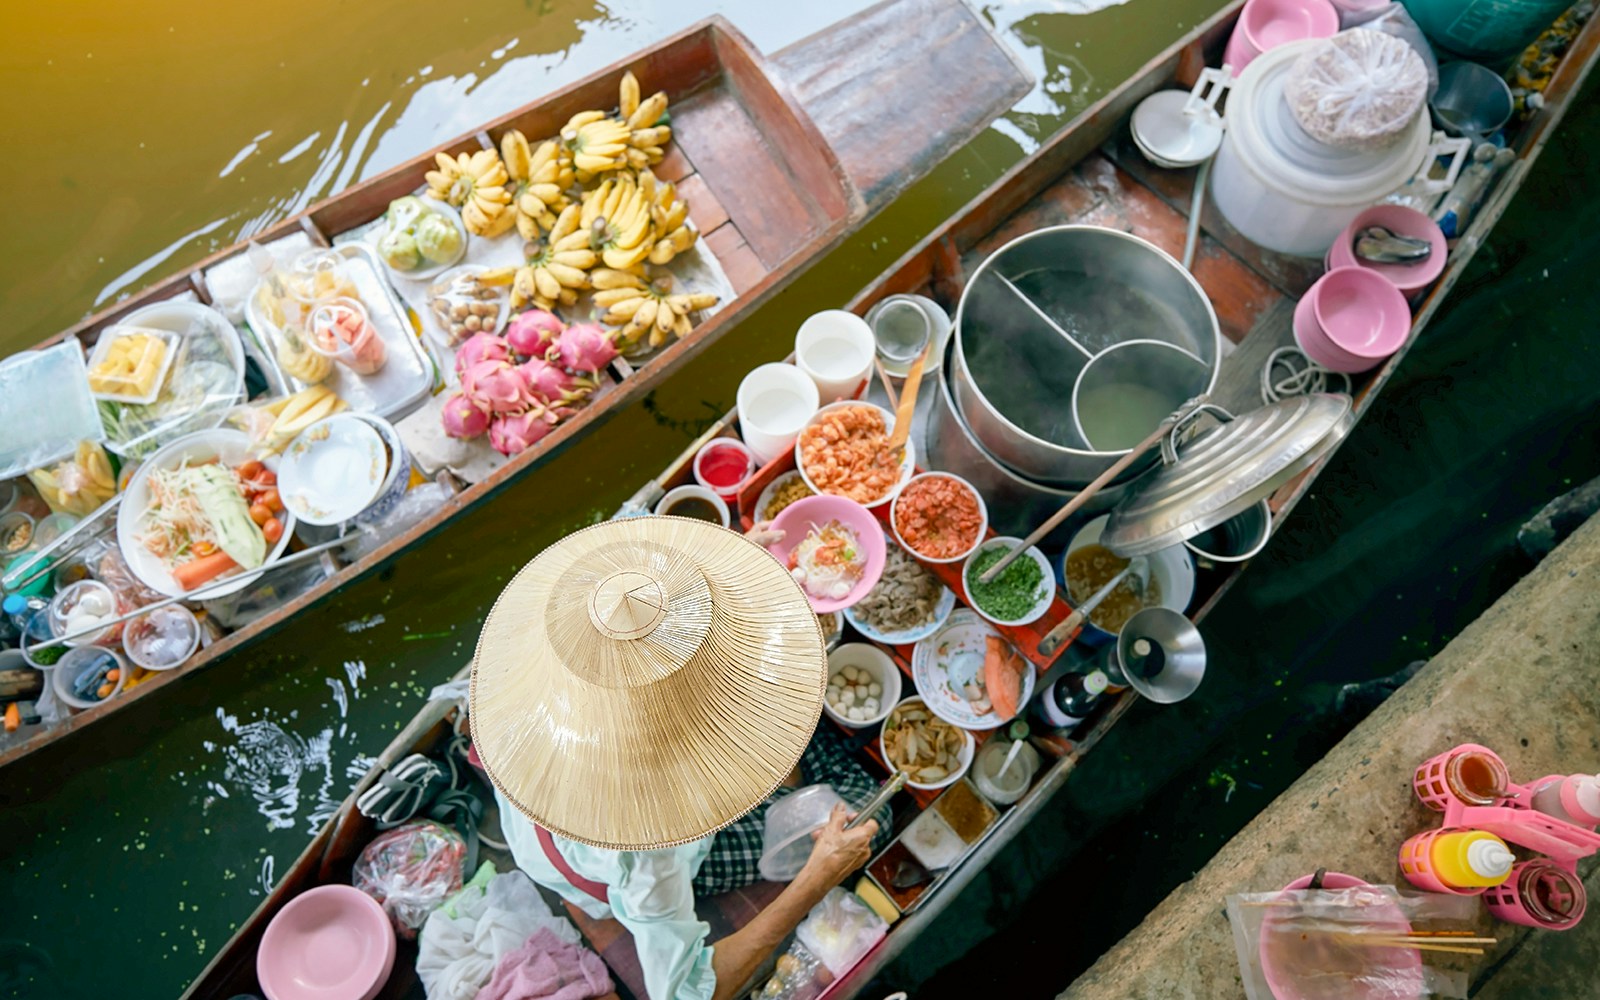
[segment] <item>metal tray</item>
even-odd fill
[[[335,391],[354,411],[372,413],[393,422],[415,411],[429,397],[434,382],[434,367],[414,333],[406,310],[389,284],[380,262],[368,246],[359,243],[346,243],[331,248],[351,263],[350,275],[376,329],[387,346],[387,362],[373,375],[358,375],[338,363],[323,384]],[[306,384],[285,374],[276,362],[276,352],[282,337],[281,330],[265,318],[258,306],[254,288],[246,299],[245,317],[275,377],[290,393],[306,388]]]

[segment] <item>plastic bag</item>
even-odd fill
[[[1466,998],[1470,956],[1378,945],[1373,936],[1411,933],[1418,922],[1437,930],[1439,922],[1460,921],[1464,929],[1478,911],[1476,898],[1444,895],[1401,896],[1393,886],[1364,885],[1348,888],[1233,895],[1226,901],[1247,1000],[1265,1000],[1292,995],[1308,1000],[1408,1000],[1427,995]]]
[[[158,398],[147,405],[99,400],[99,411],[109,449],[124,457],[147,457],[166,444],[185,435],[217,426],[226,414],[243,396],[242,345],[237,330],[215,311],[207,309],[201,314],[186,313],[140,319],[141,324],[160,329],[169,329],[180,334],[178,353]],[[191,308],[193,303],[173,303]]]
[[[1335,147],[1368,150],[1385,148],[1398,140],[1414,125],[1426,102],[1428,82],[1425,65],[1414,49],[1406,42],[1375,30],[1359,29],[1342,32],[1317,44],[1293,64],[1285,86],[1285,99],[1298,124],[1314,139]]]
[[[812,1000],[819,996],[831,979],[818,959],[811,954],[799,940],[795,940],[777,960],[773,974],[762,987],[750,993],[750,1000]]]
[[[797,936],[801,943],[836,976],[846,973],[886,935],[888,924],[855,895],[836,886],[817,904],[797,930]]]
[[[1347,11],[1340,16],[1343,28],[1359,27],[1380,32],[1402,39],[1412,46],[1424,63],[1428,77],[1427,97],[1432,98],[1438,87],[1438,61],[1431,44],[1424,33],[1401,3],[1389,3],[1358,11]]]
[[[226,419],[229,425],[243,431],[250,439],[251,450],[259,457],[266,458],[282,452],[297,435],[316,422],[349,409],[348,404],[330,388],[322,385],[313,385],[289,395],[234,407],[229,410]]]
[[[272,568],[240,591],[202,602],[202,606],[225,628],[232,630],[238,629],[311,589],[331,574],[320,559],[282,568]]]
[[[431,913],[462,888],[466,842],[456,831],[432,821],[418,819],[381,834],[363,849],[354,866],[351,884],[376,900],[390,917],[400,938],[412,940]]]
[[[450,490],[434,481],[413,486],[390,511],[374,522],[361,521],[356,524],[358,534],[345,550],[351,558],[359,558],[375,550],[386,541],[415,524],[444,504],[452,495]]]
[[[80,516],[87,516],[116,494],[116,480],[106,453],[97,443],[84,441],[79,443],[74,456],[52,467],[36,469],[27,475],[52,511]]]
[[[23,351],[0,360],[0,454],[0,481],[71,455],[76,443],[83,440],[100,441],[106,436],[88,385],[88,371],[81,345],[73,337],[43,350]]]

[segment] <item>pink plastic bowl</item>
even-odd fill
[[[1373,361],[1359,358],[1346,352],[1330,341],[1317,323],[1311,298],[1307,295],[1300,300],[1295,309],[1293,331],[1296,344],[1307,357],[1321,367],[1338,372],[1353,374],[1369,370],[1377,364]]]
[[[292,899],[270,922],[259,945],[256,964],[258,981],[269,1000],[371,1000],[379,993],[391,973],[396,953],[395,935],[388,918],[377,902],[353,886],[335,884],[313,888]]]
[[[1387,279],[1373,271],[1359,267],[1343,267],[1327,272],[1308,292],[1318,325],[1331,342],[1354,357],[1371,360],[1374,364],[1393,354],[1404,344],[1410,333],[1412,316],[1404,295]]]
[[[1259,953],[1263,974],[1276,1000],[1299,1000],[1306,995],[1290,975],[1280,972],[1269,956],[1267,945],[1270,930],[1281,918],[1269,912],[1262,920]],[[1393,949],[1386,959],[1389,964],[1404,969],[1407,976],[1414,977],[1416,996],[1423,995],[1423,980],[1421,954],[1413,949]],[[1378,929],[1408,934],[1413,929],[1398,907],[1375,907],[1373,923]],[[1343,873],[1326,872],[1322,887],[1331,890],[1354,888],[1369,885],[1365,881]],[[1351,1000],[1392,995],[1389,990],[1397,984],[1390,983],[1374,984],[1369,989],[1354,994]],[[1307,889],[1314,876],[1306,875],[1284,886],[1284,892]]]
[[[853,530],[866,557],[865,569],[861,579],[850,593],[840,600],[824,600],[807,594],[815,613],[825,614],[851,607],[865,596],[880,579],[886,560],[886,540],[881,524],[865,507],[846,498],[828,495],[815,495],[798,501],[785,508],[774,521],[772,527],[785,533],[782,540],[769,546],[769,551],[787,566],[790,551],[804,539],[813,525],[819,527],[835,519]]]
[[[1382,275],[1408,297],[1427,288],[1440,276],[1447,263],[1448,249],[1446,238],[1437,224],[1425,214],[1404,206],[1386,204],[1374,206],[1363,211],[1335,241],[1327,257],[1329,269],[1358,266]],[[1397,234],[1430,241],[1432,252],[1426,260],[1415,264],[1390,264],[1367,262],[1356,256],[1354,249],[1355,234],[1373,225],[1382,226]]]
[[[1242,31],[1247,41],[1260,53],[1287,43],[1308,39],[1331,37],[1339,31],[1339,13],[1329,0],[1247,0],[1240,15],[1237,31]]]

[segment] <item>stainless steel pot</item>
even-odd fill
[[[926,467],[952,472],[970,481],[984,496],[992,527],[997,534],[1024,537],[1067,502],[1076,492],[1029,481],[1015,473],[988,453],[961,419],[952,395],[949,371],[952,362],[948,360],[936,379],[937,386],[927,420],[924,455]],[[1043,549],[1063,548],[1082,523],[1108,511],[1129,492],[1126,485],[1114,485],[1101,490],[1078,515],[1052,533],[1040,544]]]
[[[957,309],[950,381],[955,409],[982,448],[1018,475],[1037,484],[1069,488],[1086,485],[1126,452],[1094,450],[1081,442],[1072,410],[1073,387],[1090,354],[1133,340],[1162,341],[1195,357],[1191,382],[1135,387],[1174,396],[1172,408],[1215,386],[1222,338],[1214,310],[1200,285],[1175,259],[1148,242],[1121,231],[1091,226],[1062,226],[1037,231],[1012,241],[984,261],[968,282]],[[1155,460],[1154,455],[1130,468],[1120,481],[1129,481]]]

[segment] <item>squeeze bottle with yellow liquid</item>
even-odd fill
[[[1436,838],[1431,847],[1430,858],[1434,873],[1445,884],[1457,889],[1466,889],[1498,886],[1509,877],[1516,859],[1503,841],[1492,833],[1476,830],[1446,832]]]

